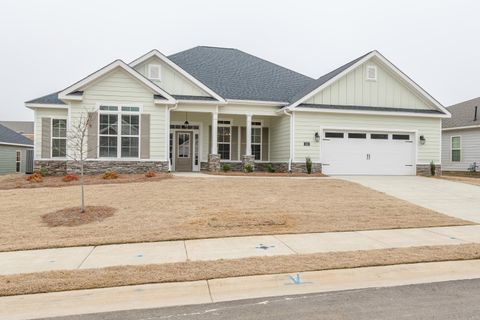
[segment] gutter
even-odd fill
[[[284,114],[290,117],[290,145],[288,167],[288,171],[291,172],[292,170],[291,166],[292,166],[293,157],[294,143],[294,121],[293,114],[288,112],[289,111],[288,108],[284,108],[283,110]]]
[[[168,156],[169,152],[170,142],[170,119],[171,111],[177,109],[178,105],[178,103],[175,103],[173,107],[171,107],[167,105],[166,111],[167,115],[168,123],[166,127],[166,151],[165,149],[167,160],[168,158],[168,171],[171,172],[172,170],[172,165],[170,157]]]

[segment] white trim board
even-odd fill
[[[446,128],[442,128],[442,131],[450,131],[461,130],[476,129],[480,129],[480,124],[478,125],[466,126],[458,127]]]
[[[225,100],[219,95],[200,81],[187,72],[179,66],[169,59],[158,50],[154,49],[138,58],[130,63],[130,67],[134,68],[134,67],[147,60],[153,57],[156,57],[165,63],[185,77],[199,87],[208,93],[217,100],[221,102],[225,102]]]
[[[116,60],[111,63],[65,89],[58,94],[59,99],[64,100],[78,100],[77,98],[81,96],[69,96],[70,93],[77,91],[87,85],[93,81],[110,72],[117,68],[120,68],[128,73],[144,85],[155,93],[159,94],[166,98],[166,100],[161,102],[164,104],[173,104],[177,102],[172,96],[152,82],[139,73],[121,60]]]
[[[358,110],[336,109],[328,109],[296,107],[293,111],[304,112],[310,112],[331,113],[335,113],[358,114],[370,115],[389,116],[402,116],[417,117],[440,118],[449,118],[449,116],[444,114],[435,114],[423,113],[407,112],[385,111],[363,110]]]
[[[395,74],[403,80],[409,85],[422,97],[433,104],[437,109],[445,113],[446,117],[451,117],[450,112],[441,104],[428,93],[405,74],[381,54],[378,51],[374,50],[348,68],[344,70],[331,79],[321,85],[308,93],[303,97],[291,104],[287,108],[291,110],[297,108],[298,105],[307,100],[330,85],[344,76],[348,73],[367,61],[374,57],[378,59],[385,65]]]

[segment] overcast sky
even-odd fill
[[[373,49],[377,49],[443,104],[447,106],[465,100],[480,96],[480,17],[480,1],[404,0],[400,1],[370,0],[335,1],[225,0],[213,1],[85,0],[80,1],[52,0],[1,0],[0,8],[0,120],[33,120],[33,112],[23,106],[25,101],[63,89],[85,76],[118,58],[128,62],[155,48],[167,55],[199,45],[234,47],[315,78]]]

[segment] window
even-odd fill
[[[344,138],[344,133],[340,132],[325,132],[325,138]]]
[[[17,173],[20,172],[21,166],[21,151],[16,151],[16,171]]]
[[[393,134],[392,137],[393,140],[408,140],[410,139],[410,135],[408,134]]]
[[[148,77],[150,80],[154,80],[161,81],[161,65],[151,64],[149,65],[148,66]]]
[[[261,123],[257,122],[252,122],[251,135],[251,153],[254,157],[255,160],[261,160],[261,156],[262,152],[261,153],[262,136],[262,132]]]
[[[348,138],[351,139],[366,139],[366,133],[348,133]]]
[[[169,145],[169,154],[170,164],[174,163],[172,162],[173,156],[173,138],[174,134],[171,132],[170,131],[169,142],[170,140]]]
[[[377,70],[376,66],[367,66],[366,71],[366,80],[372,81],[376,81],[377,79]]]
[[[218,126],[217,140],[218,144],[218,154],[220,155],[220,159],[230,160],[230,155],[231,133],[231,127],[229,126]]]
[[[461,137],[457,136],[451,138],[451,161],[453,162],[457,162],[461,161]]]
[[[370,136],[371,139],[378,140],[388,140],[388,134],[378,134],[380,133],[373,134],[373,132]]]
[[[178,133],[178,140],[179,138],[178,145],[178,158],[190,158],[190,133]]]
[[[100,106],[100,110],[105,111],[114,111],[112,112],[101,113],[99,117],[99,156],[109,158],[138,158],[139,152],[140,118],[138,114],[132,113],[141,110],[137,107],[122,107],[119,109],[126,113],[118,112],[119,108],[115,106]]]
[[[61,158],[66,157],[66,147],[67,135],[66,131],[67,119],[52,119],[52,157],[59,157]]]
[[[198,166],[199,162],[199,134],[197,133],[195,133],[194,138],[195,139],[194,142],[194,165],[197,166]]]

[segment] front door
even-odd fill
[[[192,145],[193,147],[192,141],[193,131],[176,131],[176,141],[175,146],[176,144],[175,167],[175,171],[179,172],[192,171]]]

